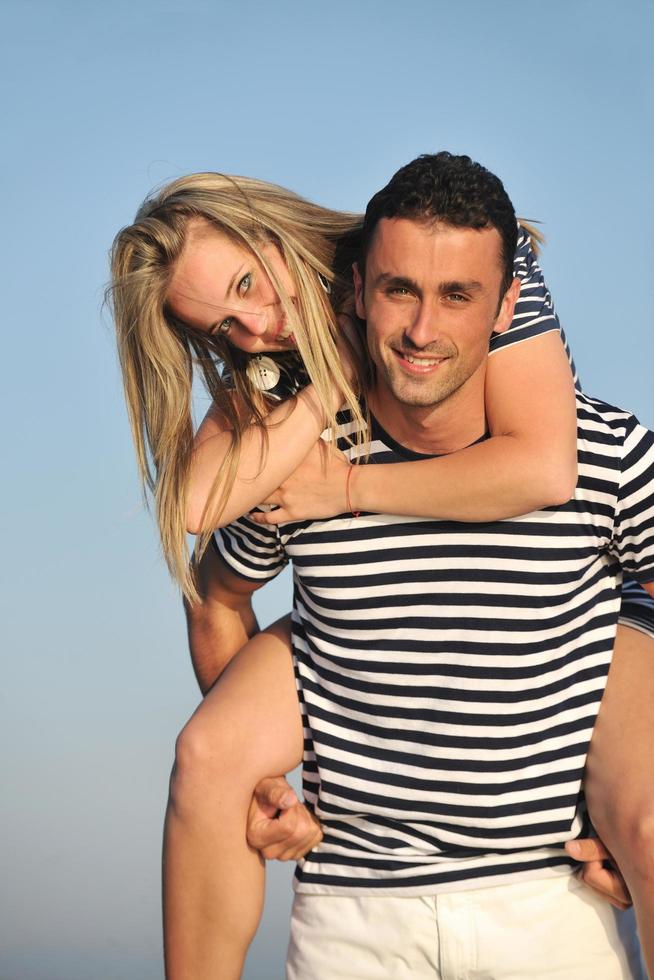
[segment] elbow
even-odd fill
[[[567,503],[574,495],[577,486],[578,474],[577,461],[575,457],[574,462],[567,466],[553,465],[542,475],[541,492],[544,502],[541,506],[561,506]]]
[[[193,509],[187,509],[185,525],[187,533],[194,535],[198,535],[203,529],[201,514],[197,514]]]
[[[217,518],[207,521],[206,516],[202,514],[199,518],[192,514],[187,513],[186,524],[186,529],[187,533],[194,535],[209,531],[211,534],[215,531],[228,526],[235,518],[230,518],[230,516],[223,513]]]
[[[191,487],[187,487],[186,497],[185,524],[187,533],[197,535],[202,531],[204,511],[206,507],[206,501],[202,502],[202,506],[197,498],[197,494],[193,493]]]
[[[207,513],[206,502],[201,506],[191,500],[187,505],[185,517],[185,525],[187,533],[197,535],[206,531],[213,531],[227,526],[233,519],[224,508],[218,516],[214,515],[213,517]]]
[[[559,441],[551,439],[549,444],[545,445],[542,439],[538,442],[519,439],[522,445],[522,453],[513,459],[513,474],[522,473],[520,485],[525,495],[526,513],[550,507],[564,506],[574,496],[578,480],[578,462],[576,444],[572,447],[563,447]]]

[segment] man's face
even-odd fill
[[[519,286],[516,280],[500,303],[500,292],[503,275],[500,234],[493,228],[478,230],[398,218],[380,220],[372,240],[366,263],[365,286],[355,270],[357,314],[367,321],[367,338],[370,355],[377,368],[378,394],[407,406],[426,407],[438,405],[477,375],[483,379],[491,332],[508,328]]]

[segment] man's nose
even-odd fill
[[[413,318],[405,329],[405,335],[415,346],[420,348],[425,347],[434,341],[439,336],[440,320],[437,303],[422,299],[415,307]]]

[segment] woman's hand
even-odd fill
[[[255,522],[264,525],[274,525],[284,522],[331,517],[349,512],[347,489],[348,474],[352,467],[344,455],[322,440],[318,442],[292,475],[262,503],[266,505],[275,505],[277,509],[267,512],[254,511],[250,516]]]

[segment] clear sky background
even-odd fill
[[[358,210],[402,163],[423,152],[447,149],[472,155],[501,175],[520,215],[543,220],[548,240],[543,265],[587,392],[634,410],[645,424],[654,425],[652,284],[654,280],[652,2],[555,0],[539,5],[495,0],[359,0],[250,2],[126,0],[0,0],[2,294],[5,475],[2,512],[4,631],[0,721],[3,739],[0,811],[0,980],[161,980],[159,882],[161,826],[175,735],[199,700],[188,659],[181,606],[160,559],[153,520],[143,511],[116,363],[111,323],[101,309],[110,241],[154,185],[190,171],[212,169],[267,178],[331,206]],[[265,923],[248,960],[246,980],[281,978],[290,892],[290,868],[272,868]],[[270,622],[290,606],[288,577],[259,596],[260,619]]]

